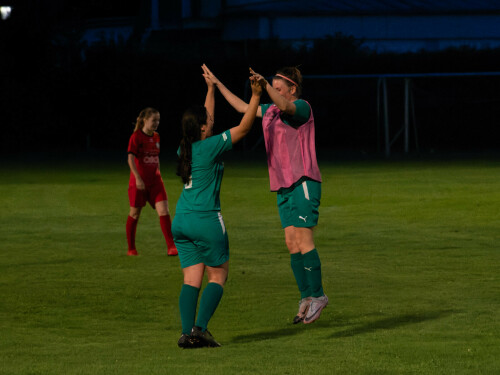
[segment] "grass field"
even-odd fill
[[[324,288],[331,301],[319,321],[311,325],[291,325],[299,297],[294,284],[273,193],[269,192],[265,163],[242,162],[228,159],[220,198],[231,246],[230,276],[221,303],[208,328],[223,346],[216,349],[180,350],[176,344],[181,332],[177,301],[183,279],[177,258],[168,257],[155,211],[146,208],[139,223],[137,240],[140,257],[127,257],[124,228],[128,209],[127,191],[128,173],[126,163],[50,162],[0,164],[0,374],[415,374],[500,374],[500,161],[475,160],[463,161],[340,162],[321,163],[324,185],[316,243],[322,261]],[[182,187],[169,161],[162,163],[162,172],[169,196],[172,214]]]

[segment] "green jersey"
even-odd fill
[[[295,107],[296,105],[296,110],[293,116],[282,113],[281,118],[285,124],[289,125],[295,128],[297,128],[302,125],[306,123],[309,119],[311,111],[310,107],[307,102],[301,99],[297,99],[299,100],[294,101]],[[263,116],[270,106],[274,105],[272,104],[262,104],[260,105]]]
[[[211,211],[220,211],[220,189],[223,176],[224,165],[222,159],[222,154],[227,151],[232,149],[232,144],[230,131],[228,130],[220,134],[215,135],[192,144],[191,180],[184,187],[176,206],[176,213],[204,212]]]

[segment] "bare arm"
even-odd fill
[[[280,94],[279,94],[277,90],[272,87],[269,83],[267,83],[266,88],[266,90],[269,96],[275,105],[283,112],[290,115],[294,115],[296,110],[296,107],[294,103],[288,100]]]
[[[264,85],[267,92],[273,103],[283,112],[290,115],[294,115],[296,110],[296,106],[293,102],[288,100],[279,93],[272,85],[267,82],[263,76],[257,73],[250,69],[251,74],[263,85]]]
[[[260,99],[263,90],[261,84],[255,79],[251,77],[252,96],[248,105],[245,113],[239,125],[230,129],[231,137],[233,145],[234,144],[241,140],[246,134],[250,131],[255,119],[257,112],[257,108],[259,108]]]
[[[136,185],[137,189],[141,190],[145,190],[145,185],[137,169],[135,162],[135,155],[129,153],[128,156],[128,164],[130,168],[131,172],[132,172],[136,179]]]
[[[246,113],[248,108],[249,104],[244,101],[234,94],[220,81],[213,74],[204,64],[204,70],[206,74],[204,74],[205,78],[211,80],[215,86],[216,86],[227,101],[234,109],[240,113]],[[262,117],[261,109],[259,106],[257,109],[257,117]]]
[[[210,116],[207,120],[207,125],[212,126],[214,122],[215,99],[215,84],[208,77],[208,69],[205,64],[202,67],[204,72],[203,75],[207,84],[207,93],[204,105],[207,111]]]

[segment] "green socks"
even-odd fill
[[[318,250],[314,249],[302,255],[303,257],[303,264],[304,268],[310,288],[311,296],[314,297],[320,297],[324,295],[324,292],[322,287],[321,262],[317,251]]]
[[[200,303],[198,314],[196,321],[196,326],[200,327],[204,332],[207,328],[208,322],[214,313],[222,297],[223,293],[223,287],[216,283],[208,283],[203,291]]]
[[[306,272],[304,268],[304,264],[303,255],[299,252],[300,253],[290,254],[291,258],[291,267],[296,281],[301,295],[301,298],[305,298],[311,296],[311,291],[309,281]]]
[[[183,284],[180,295],[179,300],[180,316],[181,314],[182,332],[184,334],[190,334],[195,321],[196,309],[200,289],[186,284]]]
[[[179,304],[183,334],[190,334],[195,322],[196,310],[200,289],[183,283],[179,299]],[[207,328],[208,323],[215,311],[221,299],[223,292],[223,287],[216,283],[208,283],[202,294],[198,314],[196,321],[196,326],[200,327],[204,332]]]

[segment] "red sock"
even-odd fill
[[[170,215],[165,215],[163,216],[159,216],[161,228],[167,244],[168,249],[172,249],[175,248],[173,237],[171,230],[171,220]]]
[[[128,216],[126,224],[126,231],[128,246],[128,250],[135,250],[135,241],[136,231],[138,220],[135,219],[130,216]]]

